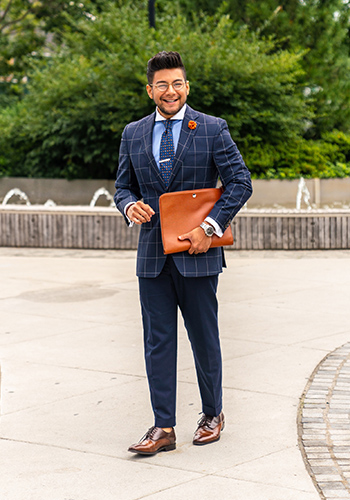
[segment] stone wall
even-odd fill
[[[123,217],[114,209],[102,208],[93,210],[89,209],[56,208],[36,210],[30,207],[18,207],[16,208],[0,208],[0,246],[7,247],[70,248],[103,249],[136,249],[138,240],[139,226],[130,228],[126,225]],[[244,210],[231,222],[235,243],[230,249],[257,250],[350,249],[350,211],[319,211],[283,212],[263,211],[257,212]]]
[[[44,204],[48,199],[52,199],[57,205],[77,205],[88,206],[97,189],[104,187],[113,195],[115,191],[114,186],[114,180],[75,180],[69,181],[62,179],[38,179],[16,178],[0,178],[0,203],[10,190],[17,187],[26,193],[31,204]],[[295,208],[299,180],[253,180],[253,195],[248,202],[248,208],[259,208],[276,207]],[[339,208],[346,206],[350,209],[350,177],[341,179],[306,179],[305,182],[311,196],[310,203],[318,208],[327,206]],[[105,198],[101,196],[98,201],[98,206],[108,205]],[[18,203],[18,198],[12,197],[10,203]],[[305,207],[306,203],[302,202],[301,207]]]

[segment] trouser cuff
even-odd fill
[[[222,409],[222,405],[220,405],[216,407],[212,407],[204,405],[203,404],[202,410],[205,414],[213,417],[217,417],[221,413]]]
[[[155,419],[155,424],[153,424],[157,427],[166,428],[175,427],[176,423],[176,419],[170,420]]]

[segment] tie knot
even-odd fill
[[[170,119],[166,119],[168,120],[165,120],[165,129],[166,133],[169,129],[172,129],[172,121]]]

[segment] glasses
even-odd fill
[[[167,91],[170,85],[175,91],[179,91],[182,90],[185,84],[185,82],[183,81],[175,81],[171,83],[167,83],[163,82],[158,84],[150,84],[150,87],[155,87],[158,91],[163,92]]]

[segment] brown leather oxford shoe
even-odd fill
[[[193,443],[195,445],[203,445],[211,443],[219,440],[220,438],[221,431],[223,431],[225,426],[225,417],[222,411],[219,416],[215,417],[204,414],[201,418],[198,423],[198,427],[194,434]]]
[[[147,432],[141,439],[138,443],[133,445],[129,447],[128,451],[134,453],[145,455],[153,455],[161,451],[168,451],[176,449],[176,438],[174,428],[169,433],[161,429],[163,428],[152,426]]]

